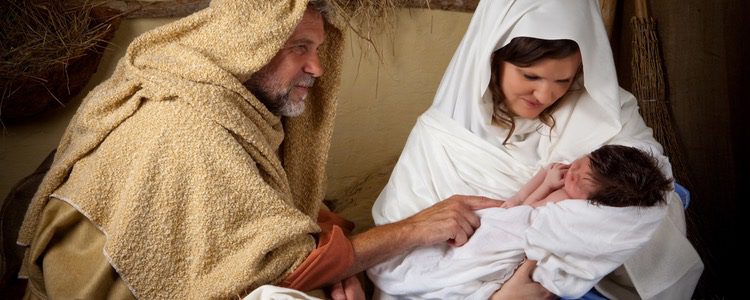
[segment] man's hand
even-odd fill
[[[366,300],[365,296],[364,291],[359,281],[356,276],[351,276],[342,281],[338,282],[331,287],[331,299],[336,300]]]
[[[404,225],[412,227],[412,236],[422,239],[418,244],[421,246],[431,245],[446,241],[455,246],[460,246],[466,243],[476,228],[480,226],[480,220],[474,211],[480,209],[494,207],[500,207],[504,202],[478,196],[474,196],[454,195],[400,222]]]
[[[455,195],[398,222],[377,226],[369,230],[351,237],[352,244],[355,254],[355,262],[346,273],[341,274],[341,278],[345,278],[362,271],[376,264],[406,252],[416,247],[438,244],[447,241],[453,245],[458,246],[464,245],[480,224],[479,218],[474,211],[480,209],[500,206],[504,202],[478,196],[467,196]]]
[[[501,289],[495,292],[491,297],[492,300],[506,300],[510,299],[517,300],[558,299],[555,295],[546,290],[541,284],[532,281],[531,276],[536,265],[535,261],[526,260],[514,273],[511,278],[502,285]]]

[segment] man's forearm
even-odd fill
[[[375,227],[367,231],[351,237],[351,240],[354,250],[355,261],[346,273],[341,275],[341,279],[347,278],[357,273],[361,272],[374,265],[414,248],[420,244],[418,239],[414,234],[413,225],[405,222],[398,222]]]
[[[372,266],[410,250],[416,247],[448,242],[455,246],[460,246],[466,243],[476,228],[480,226],[480,218],[476,215],[475,210],[493,207],[499,207],[503,202],[479,196],[454,195],[429,207],[408,218],[394,223],[378,226],[350,238],[354,254],[354,262],[349,269],[341,274],[340,279],[347,278]]]

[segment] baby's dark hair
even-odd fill
[[[592,180],[597,184],[596,190],[590,195],[589,200],[596,204],[616,207],[637,206],[646,207],[666,203],[664,193],[671,189],[672,180],[666,177],[661,171],[655,158],[648,153],[636,148],[618,145],[605,145],[589,154]]]

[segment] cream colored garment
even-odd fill
[[[299,291],[281,287],[270,285],[263,285],[253,291],[248,295],[241,300],[321,300],[320,298],[314,297],[306,294]]]
[[[314,247],[310,234],[320,231],[315,221],[324,192],[325,167],[330,141],[340,72],[341,34],[334,26],[326,25],[327,39],[319,51],[326,74],[318,80],[307,101],[312,104],[301,117],[283,120],[271,114],[242,84],[250,75],[268,62],[287,39],[306,9],[306,1],[264,1],[214,0],[207,9],[142,35],[133,42],[111,78],[93,90],[86,98],[64,134],[53,164],[29,208],[18,239],[21,245],[32,244],[40,213],[52,193],[74,206],[106,234],[105,254],[137,298],[182,298],[186,299],[235,298],[263,284],[279,282],[302,261]],[[27,255],[21,276],[34,269],[34,258]]]
[[[510,197],[544,165],[557,161],[571,161],[605,144],[619,144],[637,147],[655,154],[667,175],[671,177],[671,170],[659,144],[653,139],[651,129],[646,126],[638,112],[636,98],[618,87],[611,50],[599,13],[598,1],[592,0],[493,0],[480,2],[465,35],[445,73],[431,108],[421,116],[411,134],[389,181],[372,208],[376,225],[398,221],[454,194],[471,194],[503,199]],[[491,124],[492,104],[488,89],[490,77],[490,56],[493,51],[509,43],[512,38],[521,36],[549,39],[572,39],[580,46],[583,63],[583,86],[568,93],[554,114],[556,125],[552,132],[544,125],[535,132],[515,132],[509,145],[501,145],[508,131]],[[696,252],[684,236],[684,213],[674,192],[668,194],[669,213],[645,248],[624,265],[638,293],[646,299],[663,292],[678,291],[684,295],[692,293],[703,266]]]

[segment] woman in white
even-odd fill
[[[485,0],[480,2],[467,31],[443,77],[432,106],[418,119],[389,181],[373,207],[373,216],[377,225],[396,222],[455,194],[479,195],[497,199],[508,199],[542,167],[556,161],[570,161],[605,144],[619,144],[636,147],[655,154],[660,160],[666,174],[672,174],[667,159],[659,154],[663,151],[639,115],[636,99],[618,86],[612,55],[596,0]],[[689,299],[703,268],[700,258],[685,237],[684,211],[676,194],[671,191],[667,197],[666,216],[645,245],[619,268],[598,283],[597,289],[610,298]],[[546,40],[571,40],[579,49],[572,54],[535,60],[530,64],[492,63],[493,53],[507,45],[517,36]],[[377,283],[377,272],[397,269],[404,257],[397,257],[369,270]],[[519,77],[512,81],[513,70]],[[546,268],[541,260],[538,269]],[[537,270],[533,279],[539,279]],[[497,70],[493,81],[493,68]]]

